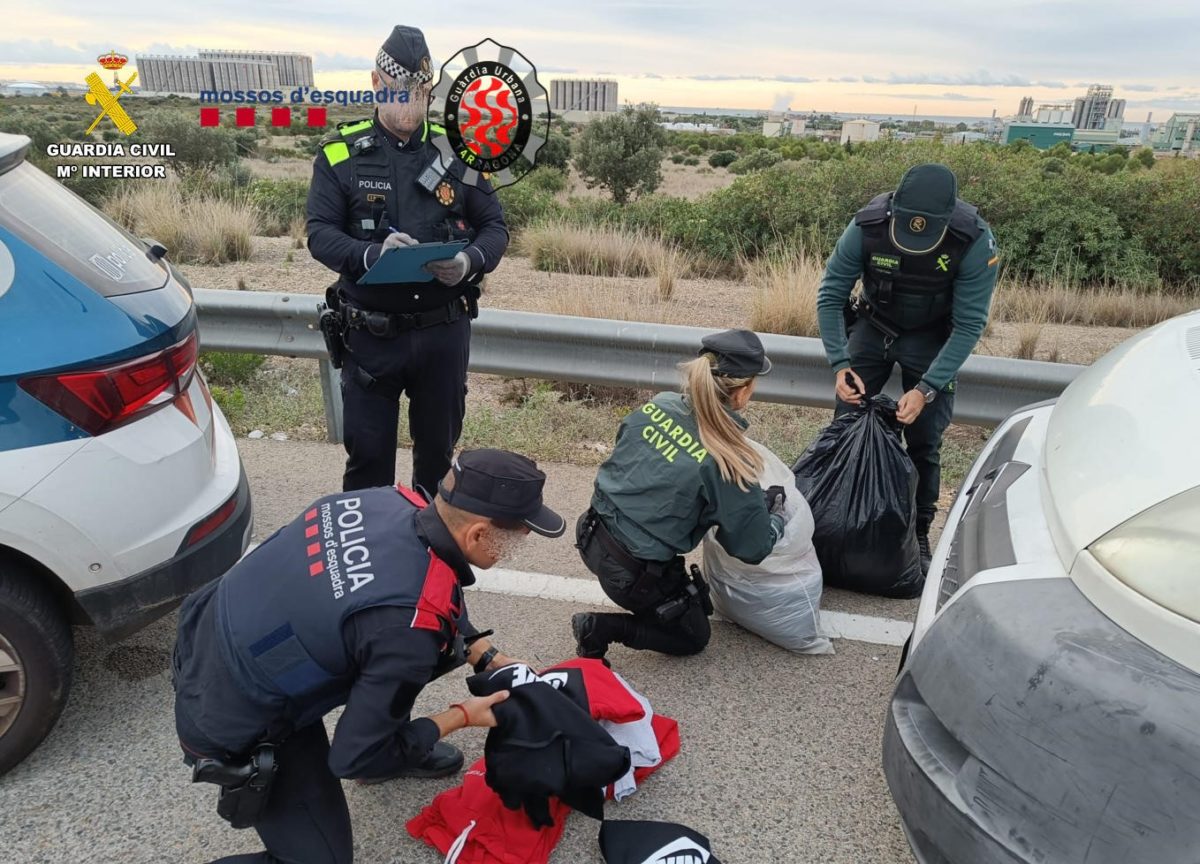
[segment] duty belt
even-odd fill
[[[343,304],[346,326],[351,329],[364,328],[373,335],[382,338],[394,338],[404,332],[456,321],[467,312],[467,300],[463,297],[458,297],[446,305],[418,313],[397,313],[363,309],[348,303]]]
[[[631,593],[637,598],[645,597],[655,591],[669,597],[676,595],[686,586],[687,578],[682,557],[678,556],[664,562],[643,560],[633,555],[609,530],[595,510],[591,508],[588,515],[587,530],[579,545],[583,552],[592,539],[598,541],[618,564],[636,578]]]

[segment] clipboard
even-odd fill
[[[369,285],[429,282],[435,278],[432,274],[423,269],[423,265],[431,261],[452,259],[468,245],[466,239],[448,242],[437,242],[390,248],[384,252],[374,265],[356,282],[360,285]]]

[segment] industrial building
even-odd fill
[[[1046,150],[1060,143],[1066,143],[1071,144],[1076,131],[1074,126],[1069,123],[1045,123],[1029,121],[1014,121],[1007,125],[1003,140],[1003,144],[1010,144],[1021,139],[1027,141],[1039,150]]]
[[[872,120],[864,119],[847,120],[842,124],[840,141],[843,145],[847,143],[861,143],[879,140],[880,134],[880,123]]]
[[[1118,146],[1121,128],[1114,126],[1108,128],[1100,129],[1076,129],[1071,142],[1074,150],[1082,152],[1092,152],[1099,153],[1106,152]]]
[[[807,122],[806,118],[789,116],[772,112],[763,123],[762,132],[763,137],[776,137],[801,136],[805,134]]]
[[[198,95],[203,91],[275,90],[314,85],[311,56],[293,53],[228,51],[201,51],[198,57],[152,55],[135,57],[142,94]]]
[[[1124,114],[1125,100],[1112,98],[1113,90],[1112,86],[1092,84],[1084,95],[1075,99],[1072,121],[1076,129],[1087,130],[1102,130],[1114,125],[1119,126]]]
[[[1022,98],[1017,114],[1018,117],[1023,118],[1028,118],[1033,116],[1034,110],[1034,98],[1026,96]]]
[[[557,114],[564,114],[568,112],[616,112],[619,107],[617,82],[613,80],[596,79],[590,80],[557,79],[550,82],[550,110]]]
[[[1183,153],[1195,153],[1200,152],[1200,113],[1175,113],[1158,132],[1153,145],[1155,150],[1171,151]]]

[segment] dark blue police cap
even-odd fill
[[[377,54],[376,61],[378,68],[392,78],[398,81],[408,78],[415,78],[423,82],[431,81],[433,76],[429,49],[422,31],[414,27],[396,25],[393,30]]]
[[[522,523],[538,534],[549,537],[557,537],[563,534],[566,526],[564,518],[543,504],[542,493],[546,477],[533,461],[519,454],[497,449],[480,449],[462,452],[453,462],[454,488],[448,491],[443,483],[439,483],[438,493],[446,503],[470,513],[496,520]]]

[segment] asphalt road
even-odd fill
[[[912,862],[879,766],[882,725],[899,649],[839,639],[835,656],[800,657],[776,648],[730,624],[717,623],[711,647],[699,658],[677,659],[616,648],[609,656],[615,667],[662,712],[681,723],[682,752],[628,800],[607,810],[613,818],[681,821],[708,835],[725,864]],[[173,733],[168,665],[176,615],[171,615],[116,647],[101,643],[88,631],[78,629],[75,686],[67,712],[41,748],[0,781],[0,860],[17,864],[81,862],[198,862],[258,848],[254,832],[231,830],[215,813],[215,787],[191,784]],[[254,490],[258,540],[295,515],[310,500],[339,486],[341,449],[317,444],[239,441]],[[358,861],[436,864],[442,856],[408,836],[403,825],[437,794],[457,781],[407,781],[368,787],[347,784]],[[468,597],[475,623],[498,630],[497,640],[507,652],[537,665],[550,664],[574,653],[567,622],[575,607],[556,602],[473,592]],[[584,578],[569,544],[530,541],[510,567]],[[556,864],[590,864],[601,861],[596,843],[597,823],[574,813],[552,861]],[[550,503],[576,515],[586,503],[591,472],[551,465]],[[839,595],[830,597],[830,607],[910,619],[911,604]],[[424,691],[417,711],[436,711],[465,694],[461,673],[453,673]],[[453,737],[471,761],[482,753],[483,733],[471,729]]]

